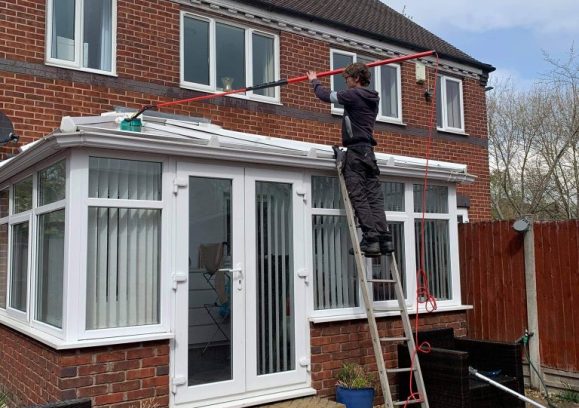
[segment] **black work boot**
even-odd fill
[[[389,254],[393,253],[395,249],[392,234],[389,230],[388,232],[381,236],[379,241],[380,251],[383,254]]]
[[[378,242],[374,242],[368,243],[364,238],[360,243],[360,249],[364,256],[370,258],[377,257],[381,256],[380,246]],[[349,251],[349,252],[352,256],[354,253],[354,251],[352,247]]]

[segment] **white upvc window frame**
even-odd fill
[[[221,93],[223,90],[218,89],[216,66],[216,55],[215,51],[216,43],[216,22],[245,30],[245,74],[246,88],[257,84],[253,84],[253,44],[252,37],[254,33],[260,35],[273,39],[274,45],[274,78],[272,82],[280,80],[280,48],[279,35],[260,30],[229,21],[205,16],[184,11],[181,11],[180,18],[180,86],[183,88],[213,93]],[[190,18],[195,19],[209,23],[209,85],[185,81],[184,34],[184,28],[185,18]],[[232,94],[228,96],[276,104],[280,104],[280,86],[274,87],[274,97],[263,96],[252,91],[248,91],[244,93]],[[237,89],[234,83],[234,89]]]
[[[46,11],[46,43],[45,58],[46,64],[59,67],[100,74],[110,76],[117,76],[116,70],[117,50],[117,0],[112,0],[111,9],[112,7],[111,24],[111,71],[102,70],[85,67],[82,64],[84,52],[83,42],[84,8],[84,0],[75,0],[75,61],[69,61],[51,57],[52,43],[52,30],[53,6],[54,0],[47,0]]]
[[[441,110],[442,125],[437,123],[437,130],[462,134],[465,134],[464,100],[463,87],[463,80],[450,76],[440,75],[438,79],[440,86],[440,106],[436,108]],[[459,128],[450,126],[448,124],[448,111],[446,87],[446,82],[454,82],[459,84],[459,98],[461,121],[461,125]]]
[[[415,235],[415,221],[422,219],[422,213],[414,212],[414,184],[422,184],[424,180],[400,178],[382,178],[380,182],[404,183],[404,211],[386,211],[387,222],[401,222],[404,226],[404,235],[405,255],[404,264],[406,273],[404,285],[406,289],[406,304],[410,311],[416,310],[416,291],[417,287],[416,276],[419,261],[415,256],[415,249],[418,244]],[[346,320],[356,318],[365,317],[362,295],[359,288],[358,297],[360,305],[355,307],[316,310],[314,299],[316,295],[314,285],[315,276],[314,257],[312,248],[313,242],[313,216],[317,215],[346,216],[345,210],[313,208],[313,196],[307,209],[306,220],[306,245],[311,249],[307,251],[308,256],[307,263],[311,271],[312,284],[309,285],[308,306],[310,320],[317,322]],[[430,181],[429,185],[444,186],[448,188],[448,213],[425,213],[425,219],[440,219],[448,221],[449,229],[449,245],[451,276],[451,286],[452,299],[437,301],[438,307],[448,310],[462,306],[461,299],[459,260],[457,211],[456,204],[456,188],[454,184],[437,181]],[[323,172],[314,172],[309,174],[305,187],[312,194],[312,176],[335,177],[335,175]],[[390,307],[397,306],[397,300],[373,301],[375,306]],[[377,312],[378,316],[394,315],[399,313],[393,312]],[[367,258],[366,263],[368,272],[372,267],[372,260]],[[419,304],[419,313],[427,312],[425,305]],[[373,292],[369,290],[370,299],[373,299]]]
[[[68,271],[66,265],[68,241],[68,234],[66,230],[69,228],[67,198],[43,206],[38,206],[38,173],[43,170],[61,161],[65,160],[66,172],[68,176],[68,165],[67,154],[58,154],[38,163],[26,172],[8,181],[1,189],[9,185],[9,216],[1,219],[0,224],[9,224],[8,233],[8,259],[6,305],[6,310],[0,309],[0,317],[6,317],[20,322],[32,328],[59,339],[64,339],[66,320],[65,298],[67,294],[64,288]],[[65,236],[63,266],[63,292],[62,329],[35,319],[36,315],[38,271],[37,259],[38,247],[38,220],[40,216],[58,210],[65,210]],[[27,221],[29,225],[27,285],[27,308],[26,313],[10,307],[11,277],[12,271],[12,232],[13,226]],[[22,213],[12,214],[14,203],[14,185],[32,175],[33,188],[32,193],[32,208]],[[65,193],[68,198],[69,187],[67,182]]]
[[[376,120],[380,122],[384,122],[398,124],[403,124],[402,99],[401,67],[401,66],[400,64],[388,64],[388,66],[396,69],[397,75],[397,93],[398,91],[397,105],[398,117],[385,116],[382,112],[382,103],[380,102],[378,114]],[[354,58],[352,62],[357,62],[359,58],[369,59],[368,57],[352,52],[345,51],[337,49],[330,49],[330,66],[333,70],[334,64],[334,55],[337,54]],[[376,90],[381,94],[382,85],[381,82],[381,72],[382,66],[372,67],[375,74],[372,78],[374,82]],[[331,107],[331,114],[343,115],[344,111],[343,108],[339,108],[332,104]],[[331,76],[331,89],[335,90],[335,76]]]
[[[71,157],[71,171],[70,184],[75,187],[70,196],[70,200],[77,203],[70,211],[70,223],[78,227],[70,233],[71,240],[70,251],[78,255],[67,259],[70,269],[82,272],[69,277],[67,283],[67,291],[81,294],[80,296],[70,297],[65,307],[71,313],[68,317],[70,325],[66,334],[69,341],[95,340],[124,337],[128,339],[133,336],[146,335],[165,334],[169,332],[170,290],[170,276],[167,272],[171,267],[169,238],[170,228],[169,210],[173,180],[170,170],[171,164],[167,158],[143,153],[138,156],[125,152],[102,151],[94,148],[94,150],[74,151]],[[88,225],[88,207],[127,208],[139,208],[161,210],[161,239],[159,282],[159,324],[87,330],[86,326],[87,316],[86,292],[87,286]],[[162,164],[162,188],[160,201],[89,198],[89,157],[94,157],[127,160],[150,161]]]

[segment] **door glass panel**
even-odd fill
[[[292,184],[265,182],[256,182],[256,233],[257,297],[257,359],[258,375],[262,375],[293,370],[295,366],[295,346],[294,335],[295,327],[293,273],[293,253]]]
[[[188,303],[189,307],[188,342],[188,382],[190,386],[228,380],[232,379],[232,331],[233,311],[230,307],[232,292],[232,273],[220,269],[231,268],[231,257],[232,251],[231,240],[232,180],[196,177],[190,177],[189,201],[189,282]]]

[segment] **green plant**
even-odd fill
[[[579,403],[579,391],[576,390],[571,387],[572,386],[566,383],[563,383],[566,389],[558,395],[558,398],[562,401],[567,401],[572,402]]]
[[[337,376],[338,378],[337,385],[350,389],[373,388],[375,383],[375,379],[373,375],[369,373],[367,373],[363,366],[356,363],[344,363],[342,367],[338,372]]]
[[[6,394],[0,390],[0,408],[7,408],[8,398],[7,394]]]

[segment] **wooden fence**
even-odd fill
[[[467,313],[468,335],[476,338],[506,341],[515,341],[522,335],[527,327],[523,240],[523,234],[512,230],[512,220],[461,224],[459,228],[462,299],[463,303],[473,305],[474,309]],[[542,366],[557,370],[575,373],[579,371],[579,273],[579,221],[564,221],[560,222],[536,222],[533,227],[535,238],[535,259],[540,345]]]

